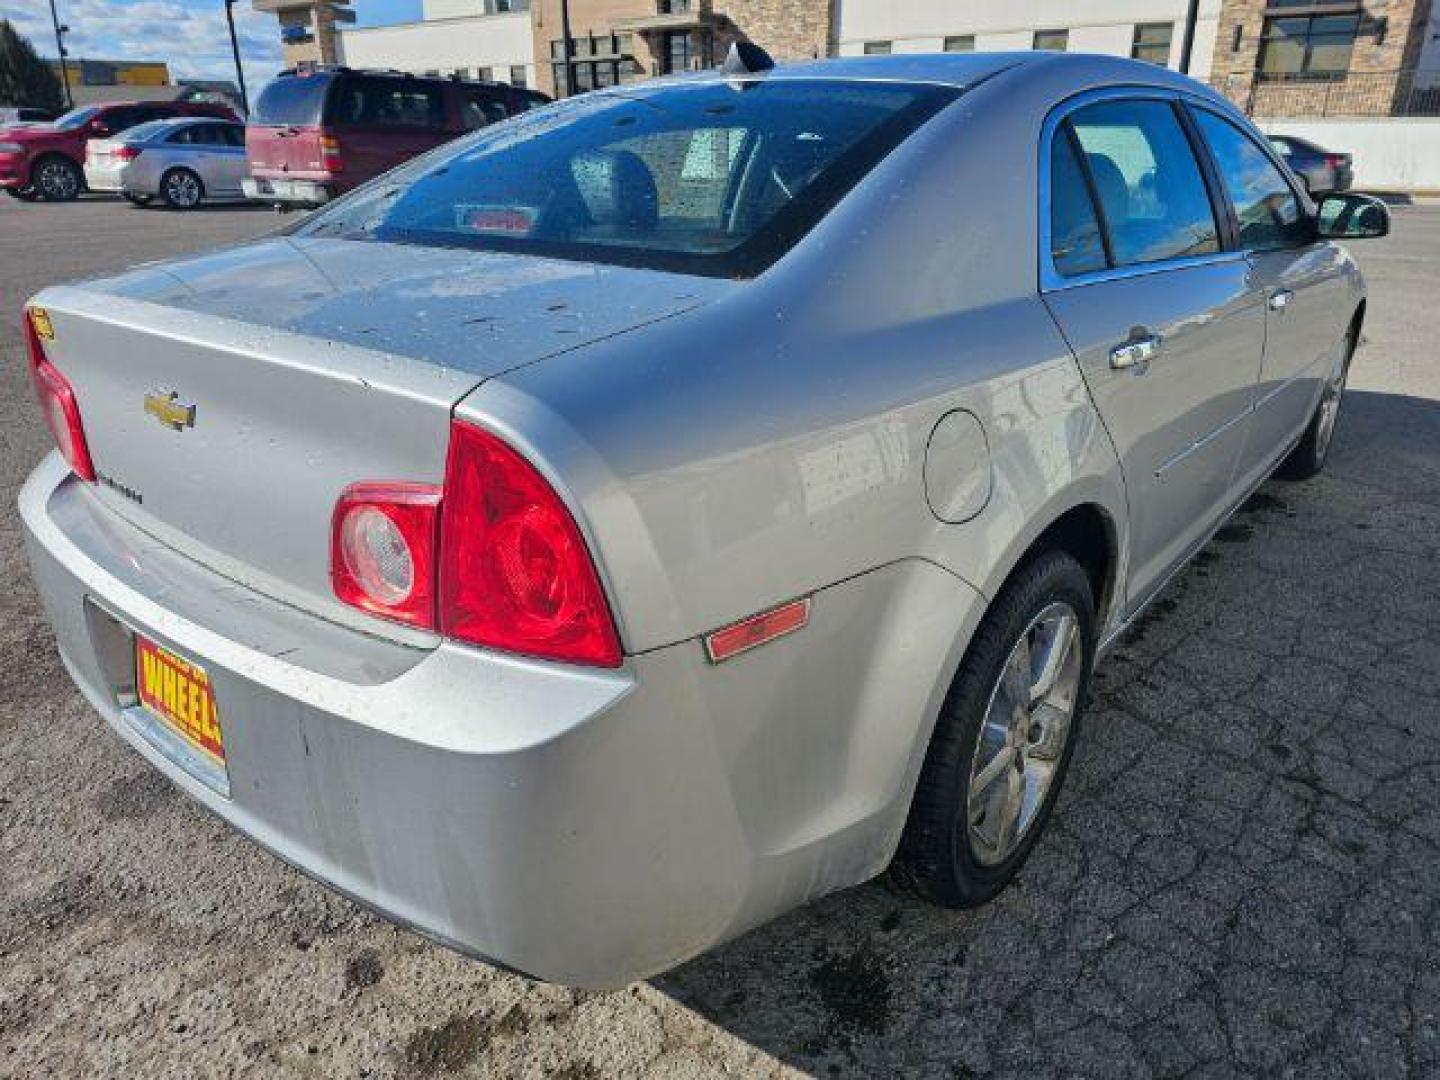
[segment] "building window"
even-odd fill
[[[1173,23],[1153,23],[1135,25],[1131,54],[1132,58],[1156,64],[1160,66],[1168,66],[1173,32]]]
[[[665,35],[662,57],[664,73],[680,73],[690,70],[691,52],[690,35],[688,31],[676,31]]]
[[[945,36],[942,49],[946,52],[975,52],[975,39],[974,35]]]
[[[493,69],[488,66],[477,67],[477,77],[480,81],[487,82],[493,81]]]
[[[1320,80],[1341,78],[1348,72],[1360,17],[1358,12],[1353,14],[1298,16],[1272,16],[1265,19],[1257,65],[1257,74],[1262,79],[1315,79]]]
[[[692,10],[692,0],[658,0],[658,14],[685,14]]]
[[[864,55],[889,55],[892,51],[892,41],[869,41],[864,43],[863,48]]]
[[[1032,46],[1033,50],[1048,51],[1066,51],[1068,47],[1068,29],[1049,29],[1034,31]]]
[[[510,82],[512,86],[524,88],[527,84],[527,77],[525,65],[512,65],[509,70],[510,74]]]
[[[484,0],[483,10],[487,14],[516,13],[529,11],[530,6],[530,0]]]

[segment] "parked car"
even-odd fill
[[[117,734],[194,799],[321,881],[444,943],[551,981],[605,987],[660,971],[809,899],[881,873],[945,906],[983,903],[1009,883],[1041,834],[1072,756],[1095,662],[1271,472],[1305,478],[1324,467],[1367,302],[1361,271],[1336,239],[1383,235],[1389,212],[1364,195],[1330,195],[1315,209],[1246,117],[1202,85],[1142,61],[1044,52],[836,59],[766,70],[752,46],[724,71],[594,92],[475,133],[297,222],[279,236],[40,293],[24,318],[35,381],[58,445],[19,495],[29,558],[68,671]]]
[[[228,120],[183,118],[155,121],[132,128],[116,139],[92,139],[88,145],[85,175],[90,190],[116,192],[137,205],[146,205],[156,197],[173,209],[193,209],[203,201],[244,198],[242,186],[246,165],[244,124]]]
[[[1269,141],[1295,174],[1300,177],[1312,194],[1320,194],[1349,190],[1353,183],[1353,155],[1326,150],[1307,140],[1290,135],[1269,135]]]
[[[46,123],[54,121],[58,115],[55,111],[43,108],[6,106],[0,108],[0,126],[7,126],[17,124]]]
[[[508,85],[339,68],[284,73],[269,84],[259,98],[246,130],[250,180],[244,186],[249,197],[282,205],[317,206],[450,139],[549,101],[542,93]]]
[[[60,117],[54,124],[13,127],[0,131],[0,185],[9,195],[24,200],[70,201],[78,197],[85,187],[84,165],[88,140],[108,138],[148,121],[177,116],[205,116],[233,120],[239,119],[231,108],[224,105],[196,102],[122,102],[78,107]]]

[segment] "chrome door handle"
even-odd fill
[[[1118,370],[1131,369],[1141,374],[1147,368],[1151,360],[1158,354],[1161,344],[1160,337],[1153,335],[1130,340],[1112,349],[1110,355],[1111,367]]]
[[[1282,312],[1286,309],[1293,298],[1293,292],[1285,289],[1281,289],[1272,294],[1269,300],[1268,304],[1270,311]]]

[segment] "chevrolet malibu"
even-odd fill
[[[1360,271],[1334,239],[1384,234],[1386,208],[1359,195],[1312,200],[1243,115],[1196,83],[1141,62],[1050,54],[861,58],[774,68],[749,50],[715,73],[588,94],[486,129],[413,161],[268,239],[40,293],[23,320],[35,384],[57,446],[19,496],[33,570],[70,675],[116,733],[188,794],[279,856],[354,899],[453,947],[550,981],[602,987],[658,972],[812,898],[880,874],[943,906],[985,903],[1013,878],[1041,834],[1073,755],[1094,663],[1229,513],[1272,473],[1307,478],[1324,466],[1367,301]]]

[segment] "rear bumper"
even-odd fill
[[[258,177],[247,177],[241,181],[245,197],[255,200],[309,206],[323,205],[333,197],[331,186],[319,181],[303,179],[289,179]]]
[[[315,619],[229,583],[114,517],[51,455],[33,474],[19,497],[27,552],[66,667],[89,701],[119,735],[187,794],[291,864],[363,903],[454,948],[548,980],[587,986],[616,985],[673,965],[723,935],[744,887],[746,853],[715,749],[696,713],[676,715],[673,680],[690,662],[677,654],[647,658],[620,671],[592,672],[499,656],[448,644],[432,650],[386,642]],[[128,703],[123,684],[133,677],[132,630],[205,667],[215,694],[228,766],[228,797],[195,773],[157,737],[145,710]]]
[[[98,192],[119,192],[125,189],[125,181],[127,168],[124,164],[105,167],[101,167],[87,163],[84,168],[86,185],[90,190]]]
[[[635,655],[616,671],[589,670],[496,654],[447,642],[429,648],[373,637],[273,601],[188,559],[115,515],[52,454],[30,476],[19,497],[27,553],[65,665],[85,696],[118,734],[190,796],[294,866],[393,919],[457,949],[546,980],[588,987],[614,986],[662,971],[815,896],[865,880],[887,865],[899,840],[934,717],[985,603],[970,587],[928,561],[902,560],[813,593],[810,623],[801,631],[723,664],[711,665],[694,639]],[[205,668],[213,688],[226,754],[224,784],[188,766],[126,690],[134,677],[133,632]]]
[[[28,155],[20,154],[2,154],[0,158],[0,187],[25,187],[30,181],[30,159]]]

